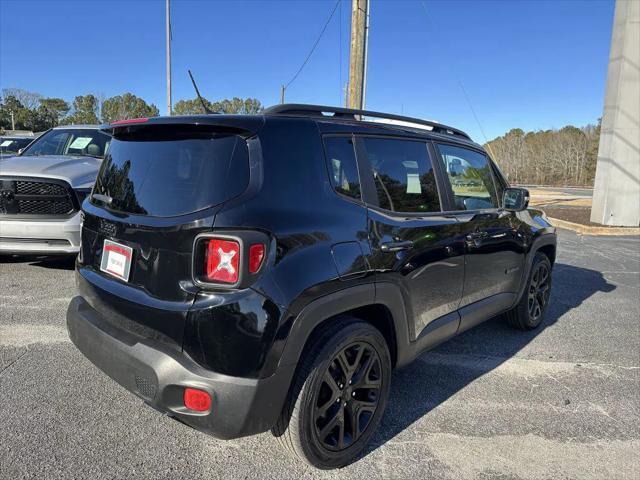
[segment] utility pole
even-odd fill
[[[280,98],[280,104],[284,104],[285,102],[285,85],[281,85]]]
[[[11,120],[12,130],[16,130],[15,129],[14,112],[12,111],[10,112]]]
[[[364,105],[364,95],[366,76],[366,67],[367,33],[369,9],[369,0],[352,0],[351,34],[350,47],[349,82],[348,96],[349,102],[349,107],[355,109],[363,109]]]
[[[166,64],[167,86],[167,115],[171,117],[172,111],[171,79],[171,36],[170,13],[170,0],[166,0]]]
[[[367,79],[368,65],[369,35],[370,7],[370,0],[367,0],[366,6],[365,21],[365,29],[364,52],[363,68],[362,99],[362,109],[366,109],[366,97]]]

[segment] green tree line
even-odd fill
[[[0,130],[8,130],[12,128],[12,114],[15,129],[39,132],[59,125],[72,124],[96,124],[141,117],[151,117],[160,115],[159,109],[153,103],[149,104],[143,99],[129,92],[104,99],[100,95],[90,94],[77,96],[70,102],[60,98],[47,98],[37,93],[15,88],[3,89],[0,101]],[[253,98],[242,99],[237,97],[213,102],[203,99],[211,111],[223,113],[259,113],[263,108],[260,102]],[[175,105],[173,115],[199,114],[203,113],[203,107],[199,99],[179,100]]]
[[[566,185],[592,186],[594,181],[600,134],[600,122],[596,125],[588,125],[580,128],[568,126],[555,130],[545,130],[526,132],[518,128],[513,129],[504,135],[488,142],[485,147],[511,182],[517,184],[533,184],[559,186]]]

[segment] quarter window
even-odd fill
[[[484,154],[464,148],[449,145],[437,144],[443,163],[443,170],[447,173],[447,177],[453,191],[455,206],[455,210],[473,210],[497,208],[498,204],[496,189],[488,158]]]
[[[394,139],[372,138],[364,137],[363,141],[368,159],[372,168],[379,207],[390,211],[407,213],[422,212],[436,212],[441,210],[435,176],[428,153],[427,146],[424,142]]]
[[[352,137],[326,137],[324,143],[325,143],[326,155],[331,182],[334,188],[339,193],[357,199],[361,199],[361,192]]]

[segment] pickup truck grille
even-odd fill
[[[35,179],[24,180],[18,179],[7,179],[0,177],[0,214],[7,215],[34,215],[65,216],[73,213],[76,209],[73,197],[74,193],[67,182]]]

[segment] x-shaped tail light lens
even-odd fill
[[[206,266],[206,277],[209,281],[233,284],[237,282],[239,278],[240,244],[237,241],[213,238],[209,240],[207,245]]]

